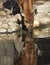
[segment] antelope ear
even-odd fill
[[[8,0],[4,2],[3,5],[4,8],[11,10],[11,6],[12,6],[10,1]]]
[[[20,14],[19,13],[15,15],[15,19],[16,18],[20,21],[22,21],[22,18]]]

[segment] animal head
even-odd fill
[[[25,20],[29,23],[31,23],[33,20],[34,19],[33,14],[33,0],[18,0],[19,6],[22,7],[23,7],[23,11],[25,18]]]

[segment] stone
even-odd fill
[[[14,33],[12,34],[8,34],[8,39],[13,39],[13,40],[18,38],[16,34]]]
[[[9,24],[9,27],[8,32],[15,31],[19,29],[19,25],[18,24],[11,21],[12,22],[7,23]]]
[[[4,3],[0,2],[0,8],[4,7],[3,6],[2,4]]]
[[[8,24],[2,24],[2,28],[8,29]]]
[[[34,20],[33,27],[38,27],[40,24],[38,20]]]
[[[33,31],[34,33],[34,35],[39,35],[41,33],[38,29]]]
[[[30,26],[30,24],[25,22],[24,23],[28,29]]]
[[[2,22],[0,22],[0,27],[2,24]]]
[[[6,13],[4,11],[0,11],[0,16],[6,16]]]
[[[11,26],[13,26],[15,23],[11,20],[7,23]]]
[[[10,28],[9,27],[8,32],[11,32],[16,31],[16,28]]]
[[[44,13],[49,12],[50,12],[50,3],[49,5],[50,2],[50,1],[48,2],[43,3],[45,4],[39,5],[35,8],[37,8],[37,12],[39,13],[42,12],[46,12]]]
[[[6,32],[6,29],[1,28],[0,31],[0,33],[4,32],[2,33]]]
[[[0,34],[0,37],[6,37],[8,35],[6,34]]]
[[[14,17],[14,18],[19,20],[20,22],[22,19],[20,14],[16,14]]]
[[[13,17],[8,18],[9,23],[10,21],[15,22],[17,21],[17,17],[15,20],[15,17],[11,16]]]

